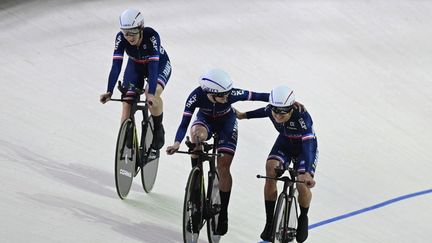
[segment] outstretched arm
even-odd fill
[[[116,36],[114,54],[113,52],[113,57],[112,66],[110,71],[108,80],[107,91],[104,93],[100,95],[100,102],[103,104],[110,100],[111,97],[116,83],[119,75],[120,74],[122,65],[124,52],[124,45],[122,42],[122,38],[120,33],[119,32]]]
[[[246,112],[241,112],[236,109],[233,108],[236,114],[236,117],[241,120],[242,119],[248,119],[259,118],[268,117],[268,115],[267,111],[265,107],[255,110]]]
[[[174,144],[170,146],[168,146],[166,151],[168,155],[170,155],[174,153],[179,149],[181,142],[184,138],[185,136],[193,114],[197,106],[197,95],[195,91],[189,95],[189,96],[185,105],[182,120],[177,130],[177,131]]]
[[[302,124],[302,153],[304,156],[304,164],[300,163],[299,171],[304,172],[299,175],[299,180],[302,180],[306,182],[306,186],[310,188],[314,187],[315,183],[313,179],[313,174],[314,176],[317,160],[317,145],[316,138],[315,134],[313,130],[313,123],[311,118],[309,114],[305,112],[299,120],[300,124]]]
[[[193,112],[191,113],[185,111],[181,122],[176,134],[175,141],[173,145],[167,147],[166,151],[168,155],[172,155],[173,154],[179,149],[181,142],[183,139],[187,131],[187,129],[191,120]]]
[[[234,88],[231,92],[230,97],[231,104],[232,103],[234,103],[238,101],[261,101],[268,102],[269,98],[269,93],[262,93],[254,92],[246,90]]]
[[[157,84],[159,64],[160,53],[159,51],[161,47],[159,34],[155,31],[153,30],[151,33],[150,41],[151,41],[153,46],[152,46],[150,55],[149,59],[148,70],[148,83],[149,83],[148,87],[147,100],[155,95]]]
[[[244,119],[248,118],[246,116],[246,112],[242,112],[238,110],[233,107],[232,108],[234,111],[236,115],[237,119],[242,120],[240,119]]]
[[[245,113],[246,119],[261,118],[270,116],[268,114],[268,110],[264,107],[251,111],[249,111]]]
[[[113,91],[119,75],[121,71],[123,60],[124,52],[125,48],[124,43],[125,40],[122,37],[120,31],[116,36],[115,45],[113,54],[112,65],[109,76],[108,80],[107,93],[113,93]]]

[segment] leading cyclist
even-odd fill
[[[190,132],[193,143],[197,143],[197,136],[200,141],[205,141],[211,138],[212,133],[217,133],[219,136],[219,143],[216,150],[224,155],[217,158],[217,168],[219,176],[219,187],[221,202],[221,210],[219,214],[217,229],[215,235],[225,235],[228,229],[228,220],[227,211],[232,185],[232,179],[230,171],[230,166],[236,150],[238,131],[236,116],[231,104],[240,101],[250,100],[268,102],[269,93],[257,93],[241,89],[233,88],[233,82],[226,72],[219,69],[213,69],[202,75],[199,81],[200,86],[193,90],[187,99],[184,110],[182,120],[176,134],[175,141],[173,145],[167,147],[167,154],[171,155],[177,151],[186,133],[195,109],[199,108],[196,118],[191,127]],[[198,158],[192,155],[192,166],[196,165]]]
[[[266,163],[266,176],[273,177],[277,176],[274,169],[282,164],[289,165],[292,160],[293,164],[299,174],[298,180],[306,183],[297,183],[297,187],[299,194],[300,215],[298,221],[298,225],[296,237],[297,242],[304,242],[308,236],[308,212],[312,197],[311,188],[315,186],[314,175],[318,157],[317,140],[312,126],[313,124],[311,117],[306,110],[301,111],[296,104],[293,90],[287,86],[278,86],[271,91],[269,99],[269,105],[263,108],[243,113],[243,112],[236,111],[238,119],[245,119],[269,117],[279,134],[271,150]],[[272,223],[277,193],[276,180],[266,179],[264,190],[265,200],[266,222],[261,238],[266,241],[270,241],[272,234]]]
[[[135,94],[135,88],[143,89],[144,81],[147,80],[148,86],[145,92],[146,98],[153,121],[155,133],[153,137],[152,146],[153,150],[158,150],[164,146],[164,130],[162,125],[163,113],[163,103],[161,97],[162,92],[169,80],[171,73],[171,66],[169,58],[161,43],[159,35],[154,29],[144,26],[144,17],[140,11],[133,9],[127,9],[121,14],[119,19],[121,31],[116,34],[112,67],[109,75],[107,91],[100,96],[100,103],[106,103],[111,97],[122,66],[125,51],[129,58],[124,72],[123,87],[127,90],[121,97],[129,102],[123,102],[123,108],[121,122],[128,118],[131,108],[131,102],[141,94]]]

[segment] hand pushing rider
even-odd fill
[[[164,146],[164,131],[162,123],[163,115],[163,104],[161,95],[171,75],[171,66],[169,58],[161,43],[159,35],[154,29],[144,26],[144,16],[138,10],[128,9],[121,14],[119,19],[121,31],[117,33],[115,40],[115,44],[113,56],[113,61],[108,80],[107,92],[100,96],[100,102],[105,103],[110,100],[123,63],[124,51],[128,56],[127,65],[124,72],[122,99],[126,100],[123,104],[121,123],[128,118],[131,108],[131,104],[134,99],[138,99],[140,95],[136,93],[136,88],[141,89],[144,87],[144,82],[147,81],[147,86],[145,90],[145,94],[154,125],[154,134],[152,144],[152,149],[158,150]]]

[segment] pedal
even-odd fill
[[[296,229],[294,228],[289,227],[287,231],[287,236],[288,240],[292,241],[293,240],[296,238]]]
[[[150,150],[148,154],[147,161],[147,162],[152,161],[159,158],[160,154],[160,151],[158,150],[156,150],[152,148],[150,148]]]
[[[219,204],[214,204],[210,207],[209,207],[208,211],[203,212],[205,213],[205,218],[208,219],[209,219],[214,216],[220,213],[221,209],[221,205]]]

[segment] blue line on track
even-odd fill
[[[429,189],[425,190],[400,196],[371,206],[358,210],[338,216],[309,225],[309,229],[311,229],[325,225],[337,221],[347,218],[373,210],[395,203],[399,201],[400,201],[414,197],[419,196],[430,193],[432,193],[432,189]]]

